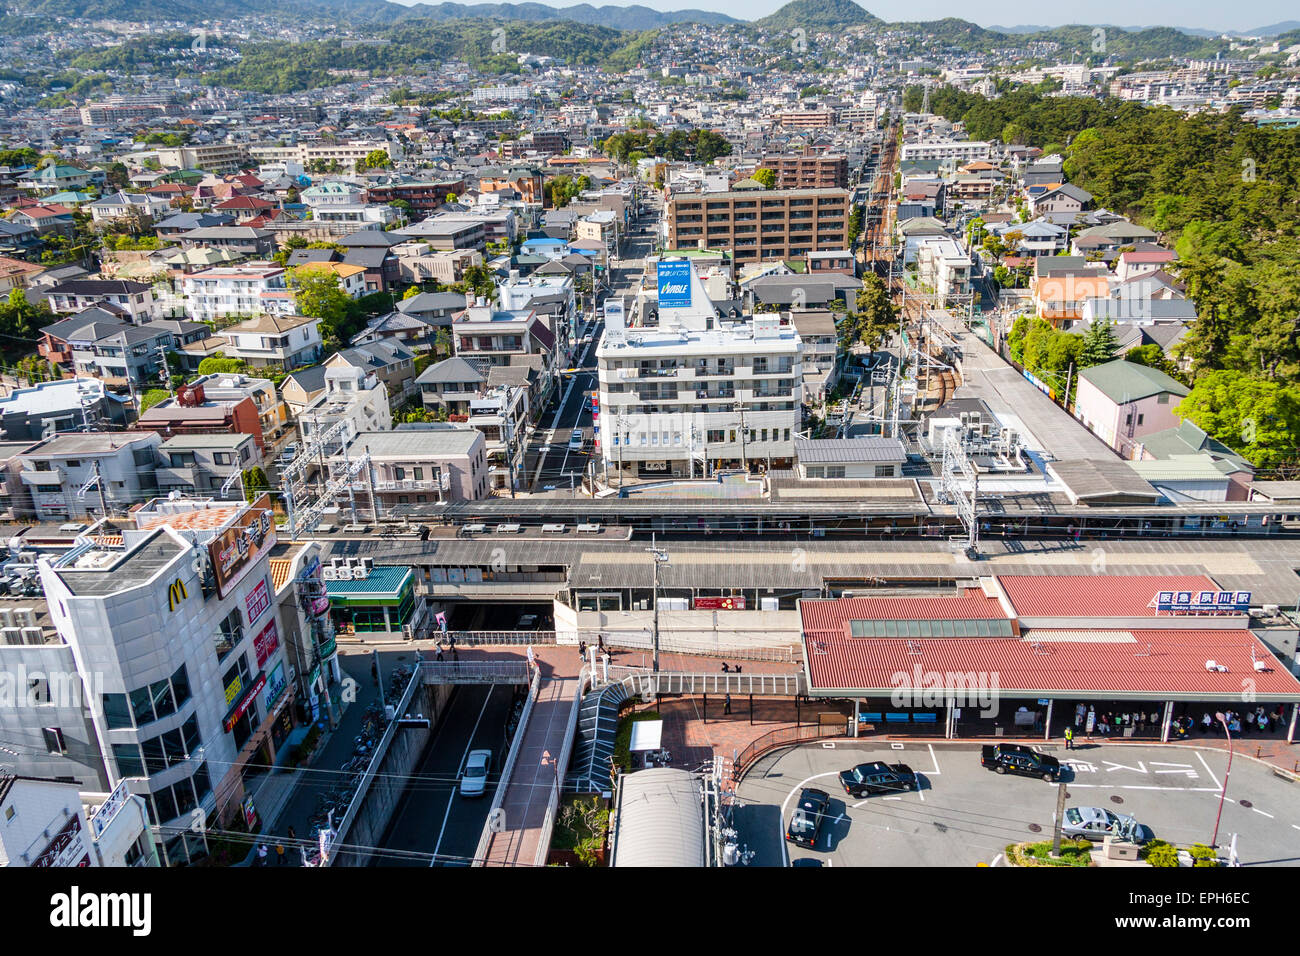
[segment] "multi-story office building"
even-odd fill
[[[807,152],[803,154],[770,154],[763,157],[760,168],[771,169],[776,174],[775,189],[835,188],[846,188],[848,184],[848,160],[845,154],[818,154]]]
[[[740,190],[703,194],[680,194],[672,199],[668,208],[668,247],[676,249],[723,249],[731,252],[735,263],[800,257],[815,251],[842,250],[848,247],[848,220],[850,193],[844,189],[798,189],[794,190]]]
[[[277,536],[268,496],[253,505],[197,499],[154,500],[133,514],[119,534],[38,562],[52,620],[94,697],[90,712],[98,748],[106,764],[110,787],[122,783],[148,800],[151,822],[160,826],[169,859],[185,858],[184,842],[190,834],[195,809],[226,822],[245,804],[245,779],[270,763],[293,727],[292,687],[269,560]]]
[[[600,450],[607,473],[630,477],[702,476],[722,468],[775,469],[792,467],[793,441],[801,422],[802,344],[797,332],[776,313],[728,318],[719,316],[688,260],[661,260],[658,264],[657,299],[642,302],[643,325],[627,327],[621,307],[607,299],[605,331],[597,351],[602,435]]]

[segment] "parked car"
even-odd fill
[[[830,795],[825,791],[815,788],[803,788],[787,829],[786,839],[799,845],[814,848],[830,802]]]
[[[877,761],[858,765],[848,770],[840,772],[839,778],[845,792],[855,797],[862,797],[870,794],[908,792],[918,788],[917,777],[910,767],[904,764],[889,764]]]
[[[472,750],[467,757],[465,769],[460,782],[460,794],[464,797],[482,796],[486,791],[487,780],[492,758],[491,750],[486,749]]]
[[[1062,831],[1063,836],[1093,840],[1102,840],[1109,834],[1132,843],[1145,843],[1149,838],[1148,830],[1129,815],[1117,814],[1105,808],[1091,807],[1070,807],[1065,810]]]
[[[289,462],[297,455],[298,449],[298,445],[294,442],[290,442],[285,445],[281,451],[280,457],[281,461]]]
[[[981,763],[985,767],[991,769],[1000,774],[1011,773],[1040,777],[1049,782],[1057,782],[1060,778],[1062,767],[1057,758],[1018,744],[982,745]]]

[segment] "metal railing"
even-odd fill
[[[794,644],[781,644],[746,646],[732,646],[717,642],[693,642],[661,637],[659,644],[661,653],[674,653],[717,656],[721,658],[784,663],[796,663],[801,660],[801,647]],[[601,631],[596,635],[605,634],[605,645],[612,647],[637,650],[652,650],[653,638],[647,634],[633,634]],[[595,643],[587,636],[588,644]]]
[[[496,662],[486,661],[425,661],[420,666],[422,678],[425,683],[511,683],[527,684],[529,679],[529,664],[525,661]]]
[[[733,761],[732,770],[733,781],[739,783],[750,768],[761,756],[780,747],[812,740],[850,736],[847,717],[842,725],[802,725],[792,728],[785,728],[772,731],[758,738],[745,747]]]
[[[549,852],[562,784],[567,775],[567,768],[570,759],[584,692],[590,677],[588,668],[584,667],[578,677],[578,686],[566,725],[565,737],[555,766],[556,776],[552,786],[534,860],[535,866],[544,866]]]
[[[444,632],[432,631],[429,637],[440,638],[445,642],[453,638],[457,646],[500,645],[535,645],[556,644],[556,631],[452,631]]]
[[[472,866],[478,867],[484,865],[492,838],[497,829],[501,814],[501,809],[529,719],[540,689],[540,670],[535,669],[526,702],[521,714],[496,790],[480,839],[475,851]]]
[[[724,694],[791,697],[802,696],[808,692],[802,672],[781,674],[743,673],[726,672],[696,673],[660,671],[657,675],[648,669],[612,666],[608,669],[611,683],[622,682],[631,694],[645,697],[660,694],[667,695]]]

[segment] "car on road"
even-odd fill
[[[878,761],[858,765],[848,770],[840,772],[839,779],[845,792],[857,798],[876,793],[887,793],[910,792],[918,787],[916,775],[907,764],[889,764]]]
[[[574,429],[571,434],[568,444],[568,450],[573,451],[582,452],[584,445],[584,437],[581,429]]]
[[[464,797],[482,796],[486,793],[488,774],[492,760],[492,751],[487,749],[478,749],[470,752],[467,758],[465,768],[460,784],[460,794]]]
[[[519,619],[516,626],[516,630],[526,631],[537,630],[539,626],[539,619],[537,615],[533,614],[523,614]]]
[[[1065,810],[1062,828],[1062,836],[1100,841],[1109,835],[1134,843],[1145,843],[1149,838],[1148,830],[1129,815],[1117,814],[1105,808],[1091,807],[1070,807]]]
[[[983,766],[1000,774],[1012,773],[1040,777],[1049,782],[1055,782],[1060,779],[1062,768],[1057,758],[1018,744],[998,744],[994,745],[983,745],[981,749],[981,762]]]
[[[830,803],[830,795],[825,791],[815,788],[804,788],[801,792],[787,829],[786,839],[799,845],[814,848]]]

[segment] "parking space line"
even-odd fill
[[[937,757],[932,744],[927,744],[934,768],[932,771],[927,771],[927,775],[932,775],[937,776],[941,774]]]
[[[1270,814],[1255,807],[1250,807],[1253,811],[1266,817],[1270,819],[1274,819],[1274,815]]]
[[[1222,786],[1216,774],[1211,769],[1201,753],[1198,749],[1195,753],[1209,775],[1214,782],[1215,786],[1214,790],[1220,790]]]

